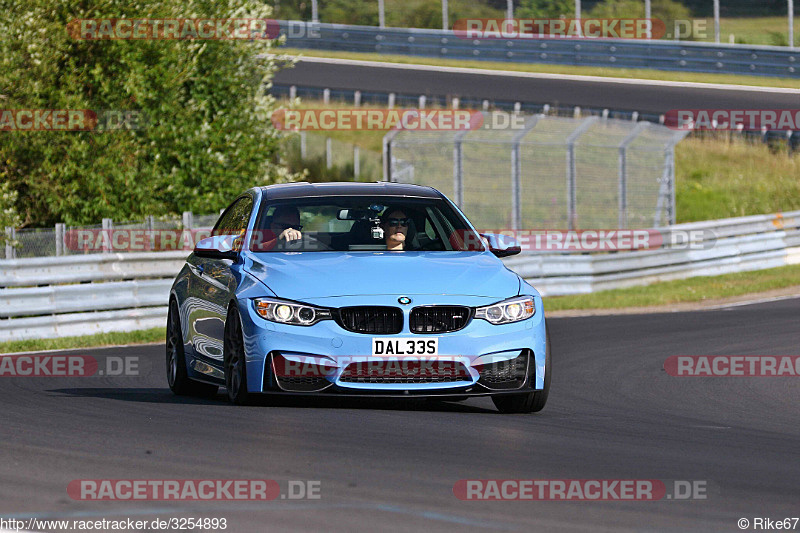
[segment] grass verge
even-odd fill
[[[124,332],[113,332],[84,336],[79,336],[49,339],[36,339],[4,342],[0,344],[0,354],[7,353],[13,353],[44,350],[75,349],[106,346],[132,344],[141,344],[164,341],[165,337],[165,328],[154,328],[143,330]]]
[[[308,49],[278,48],[278,52],[291,55],[374,61],[389,63],[412,64],[480,69],[485,70],[499,70],[555,74],[644,79],[666,81],[726,84],[800,89],[800,80],[788,78],[670,71],[663,71],[651,69],[639,69],[592,67],[530,63],[518,63],[489,61],[444,59],[438,58],[370,53],[362,53]]]
[[[603,291],[590,294],[552,297],[545,298],[545,311],[587,309],[616,309],[636,307],[668,306],[672,304],[697,302],[739,296],[795,286],[800,286],[800,264],[764,270],[729,274],[717,276],[705,276],[657,283],[646,286]]]

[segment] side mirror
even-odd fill
[[[485,239],[490,251],[490,252],[499,258],[510,256],[518,254],[522,251],[519,243],[512,237],[500,234],[487,233],[480,236]]]
[[[236,260],[241,249],[241,236],[237,235],[218,235],[205,238],[197,242],[194,248],[194,254],[199,257],[218,259],[227,259]]]

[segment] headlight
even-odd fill
[[[534,299],[528,296],[517,297],[484,307],[480,307],[476,309],[475,319],[483,319],[493,324],[503,324],[521,321],[531,317],[535,312],[535,306]]]
[[[306,326],[312,325],[322,320],[331,319],[331,314],[329,309],[321,308],[289,301],[267,298],[258,298],[254,300],[255,311],[262,317],[267,320],[279,323]]]

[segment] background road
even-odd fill
[[[308,530],[344,531],[479,531],[737,531],[738,518],[800,516],[800,378],[680,378],[667,376],[661,366],[669,355],[800,355],[800,299],[721,310],[670,314],[551,319],[555,374],[548,406],[538,415],[500,415],[486,398],[462,402],[314,400],[238,408],[223,401],[179,398],[168,392],[163,367],[163,347],[156,345],[73,352],[95,355],[139,356],[142,376],[126,378],[0,378],[3,408],[0,426],[0,515],[80,518],[227,517],[230,531]],[[314,501],[252,503],[74,502],[65,493],[70,480],[85,479],[269,478],[279,480],[321,480],[322,499]],[[475,478],[705,480],[709,486],[707,500],[640,502],[474,502],[457,500],[451,491],[456,480]]]
[[[489,71],[485,74],[449,72],[438,71],[435,67],[422,68],[388,67],[384,64],[351,62],[346,61],[331,63],[315,58],[307,58],[292,68],[279,71],[274,78],[274,83],[280,85],[409,94],[446,95],[504,101],[625,110],[660,114],[672,109],[795,109],[800,107],[800,91],[790,89],[780,92],[766,92],[757,88],[722,88],[673,85],[634,79],[627,83],[571,77],[535,78],[522,75],[503,75]]]

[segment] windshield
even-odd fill
[[[263,204],[250,241],[250,250],[260,252],[394,251],[483,251],[484,247],[481,239],[449,204],[442,199],[414,198],[392,196],[301,198],[275,201]]]

